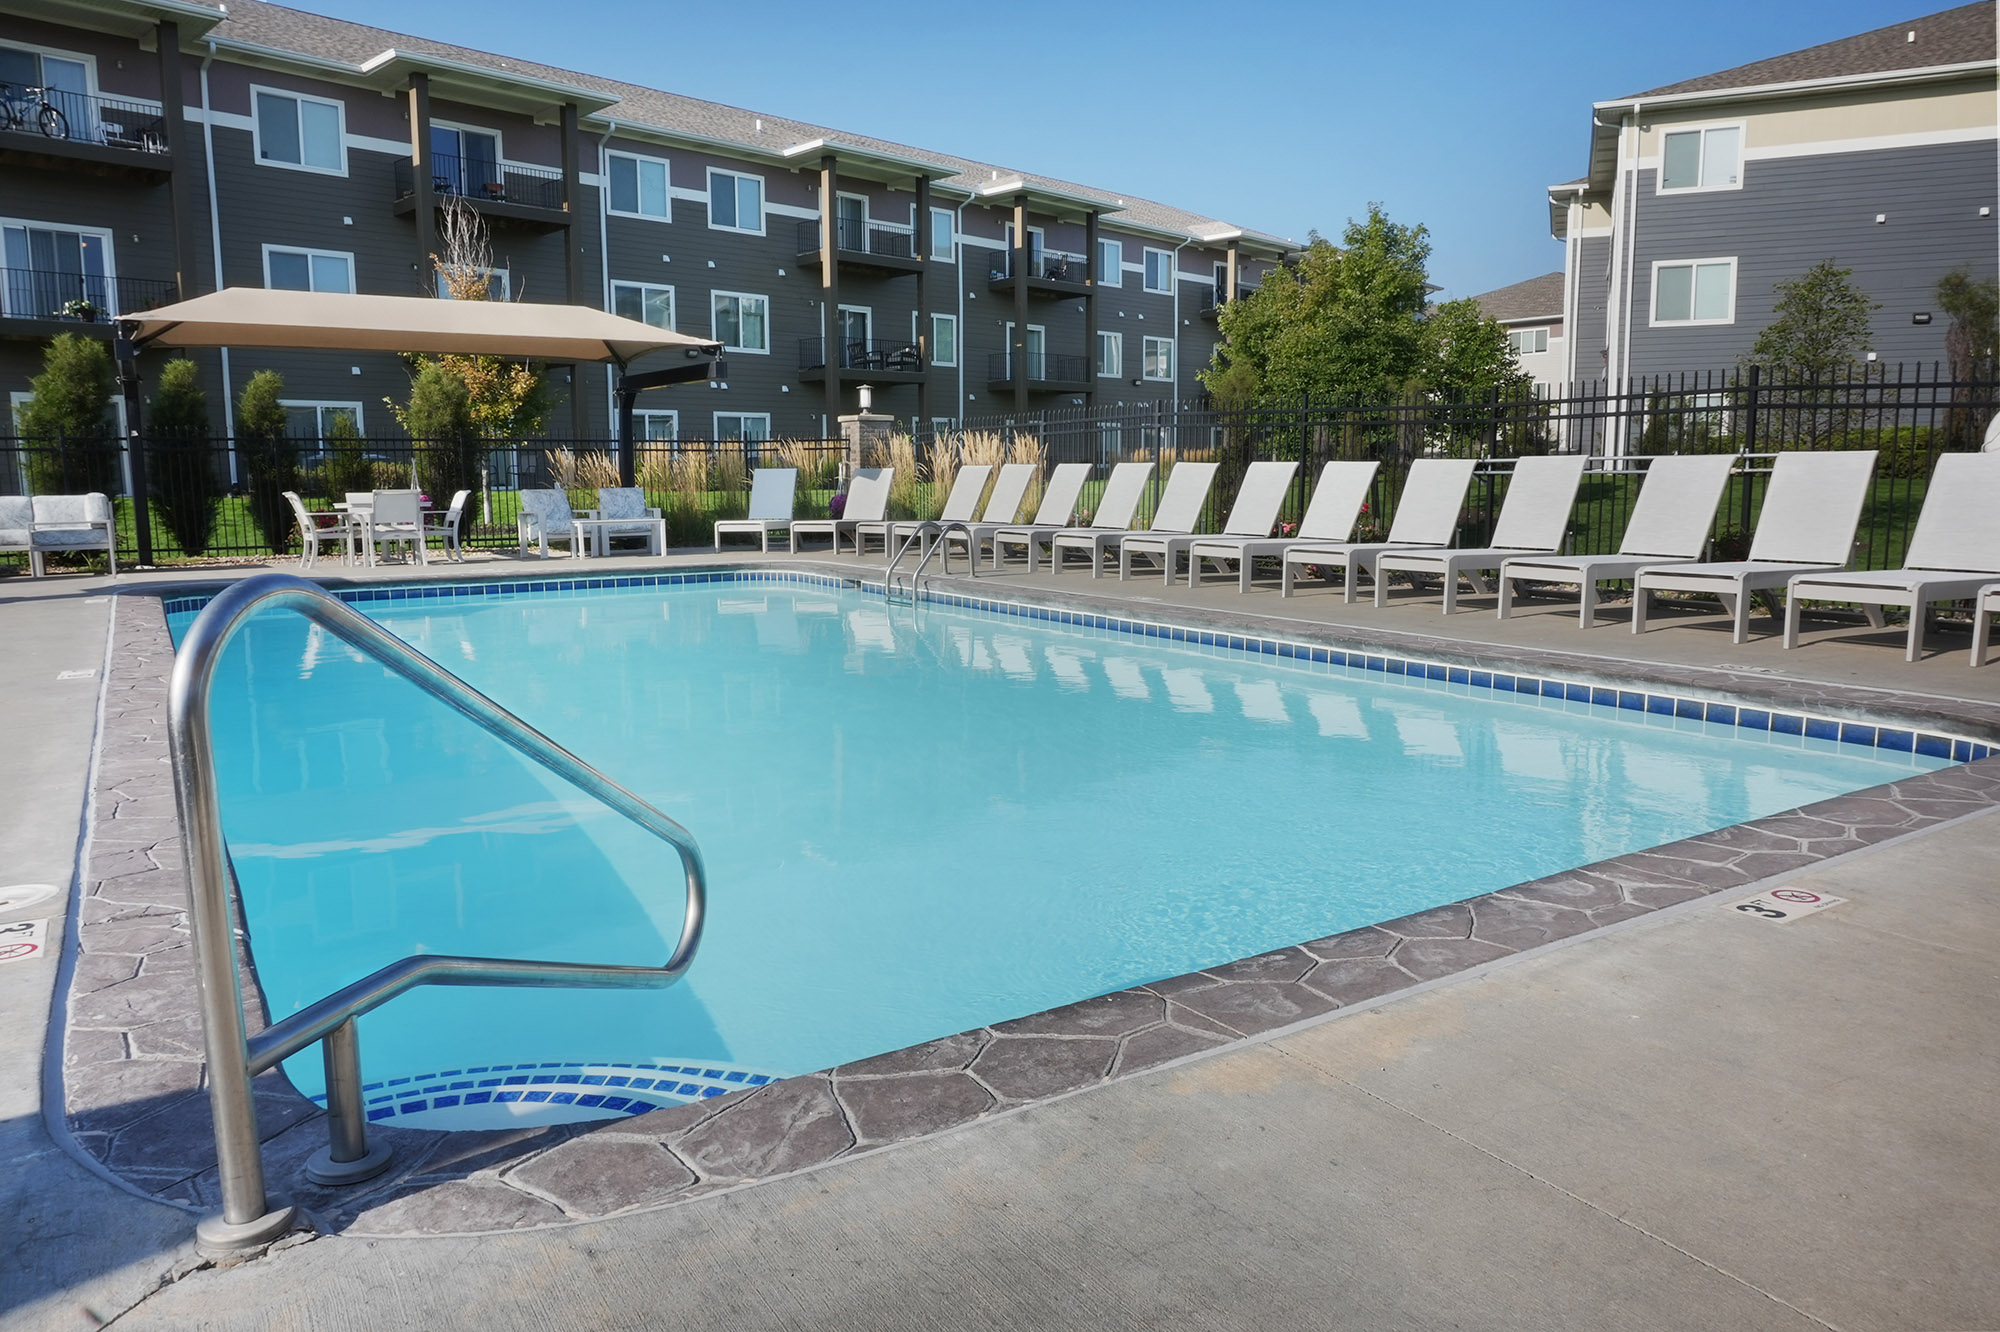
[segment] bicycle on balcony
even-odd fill
[[[46,137],[54,139],[68,139],[70,135],[68,120],[63,111],[51,102],[46,87],[26,87],[18,89],[11,85],[0,85],[0,130],[25,130],[32,124]]]

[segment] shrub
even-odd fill
[[[439,361],[427,361],[419,369],[412,382],[409,404],[400,414],[403,424],[417,442],[415,483],[441,507],[461,487],[473,494],[460,518],[460,538],[464,539],[479,505],[482,445],[474,427],[470,392],[464,380]]]
[[[248,507],[269,551],[282,554],[289,547],[295,519],[282,492],[296,488],[299,474],[296,449],[288,434],[287,416],[280,400],[285,389],[281,374],[264,369],[252,375],[239,399],[237,415],[237,445],[245,476]]]
[[[53,339],[45,351],[42,372],[31,381],[32,401],[19,408],[19,433],[35,442],[27,463],[30,489],[44,494],[115,493],[118,474],[118,453],[108,405],[116,387],[112,359],[103,341],[67,332]]]
[[[325,441],[328,457],[320,470],[325,490],[329,497],[344,497],[345,493],[385,488],[377,485],[375,475],[377,464],[364,456],[364,443],[352,421],[346,414],[337,414],[328,428]]]
[[[144,430],[148,464],[148,487],[151,509],[185,555],[197,557],[205,553],[216,523],[216,503],[221,491],[215,468],[205,394],[200,385],[200,369],[191,359],[177,358],[161,368]]]

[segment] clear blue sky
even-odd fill
[[[1399,222],[1427,224],[1435,244],[1431,276],[1450,296],[1471,295],[1562,267],[1560,249],[1547,235],[1545,186],[1583,174],[1590,104],[1934,12],[1939,0],[1683,0],[1669,10],[1567,0],[1404,0],[1399,5],[1338,0],[1112,3],[1006,0],[990,5],[616,0],[569,6],[538,0],[305,0],[301,6],[359,21],[1140,195],[1300,240],[1314,228],[1332,237],[1376,200]]]

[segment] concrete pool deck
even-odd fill
[[[1301,1314],[1354,1327],[1461,1320],[1487,1326],[1976,1326],[2000,1323],[1991,1277],[1976,1259],[1996,1243],[1994,1152],[1973,1135],[1994,1095],[1992,862],[2000,824],[1985,815],[1806,872],[1856,877],[1842,908],[1751,936],[1717,897],[1322,1026],[758,1188],[571,1229],[474,1241],[320,1239],[230,1272],[200,1272],[156,1295],[126,1322],[357,1325],[483,1320],[510,1327],[551,1316],[635,1327],[664,1304],[756,1326],[1148,1325],[1169,1318],[1228,1327]],[[0,969],[8,1026],[8,1216],[22,1219],[0,1285],[0,1304],[39,1327],[92,1303],[106,1317],[157,1284],[187,1216],[112,1191],[36,1136],[30,1095],[41,1034],[52,974],[34,964]],[[71,813],[59,839],[44,815],[7,833],[9,864],[72,855],[88,712],[53,688],[59,652],[104,639],[98,579],[0,580],[0,618],[39,630],[5,637],[8,714],[32,714],[48,756],[35,797]],[[1880,640],[1813,657],[1820,682],[1907,689],[1900,649]],[[1961,636],[1949,664],[1919,663],[1924,691],[1992,703],[2000,672],[1965,668]],[[432,566],[432,576],[621,573],[654,561]],[[1555,625],[1464,614],[1521,640],[1632,639],[1621,624],[1578,635],[1572,610]],[[1421,612],[1349,610],[1437,634],[1435,603]],[[1800,1132],[1757,1134],[1750,1088]],[[1457,994],[1451,1021],[1385,1036]],[[1052,582],[1078,592],[1118,589],[1072,573]],[[745,1286],[749,1244],[773,1278]],[[1636,640],[1652,645],[1707,634],[1677,628]],[[1857,1202],[1843,1213],[1822,1190],[1842,1183]],[[1638,1141],[1622,1158],[1614,1131],[1622,1122]],[[1791,964],[1792,938],[1823,941]],[[1759,1262],[1731,1251],[1753,1238]],[[1158,597],[1158,582],[1122,590]]]

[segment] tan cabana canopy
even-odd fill
[[[586,307],[230,287],[205,296],[119,318],[122,325],[135,326],[134,346],[263,348],[445,354],[478,354],[572,362],[615,362],[622,366],[652,351],[679,350],[706,358],[719,355],[719,344]]]

